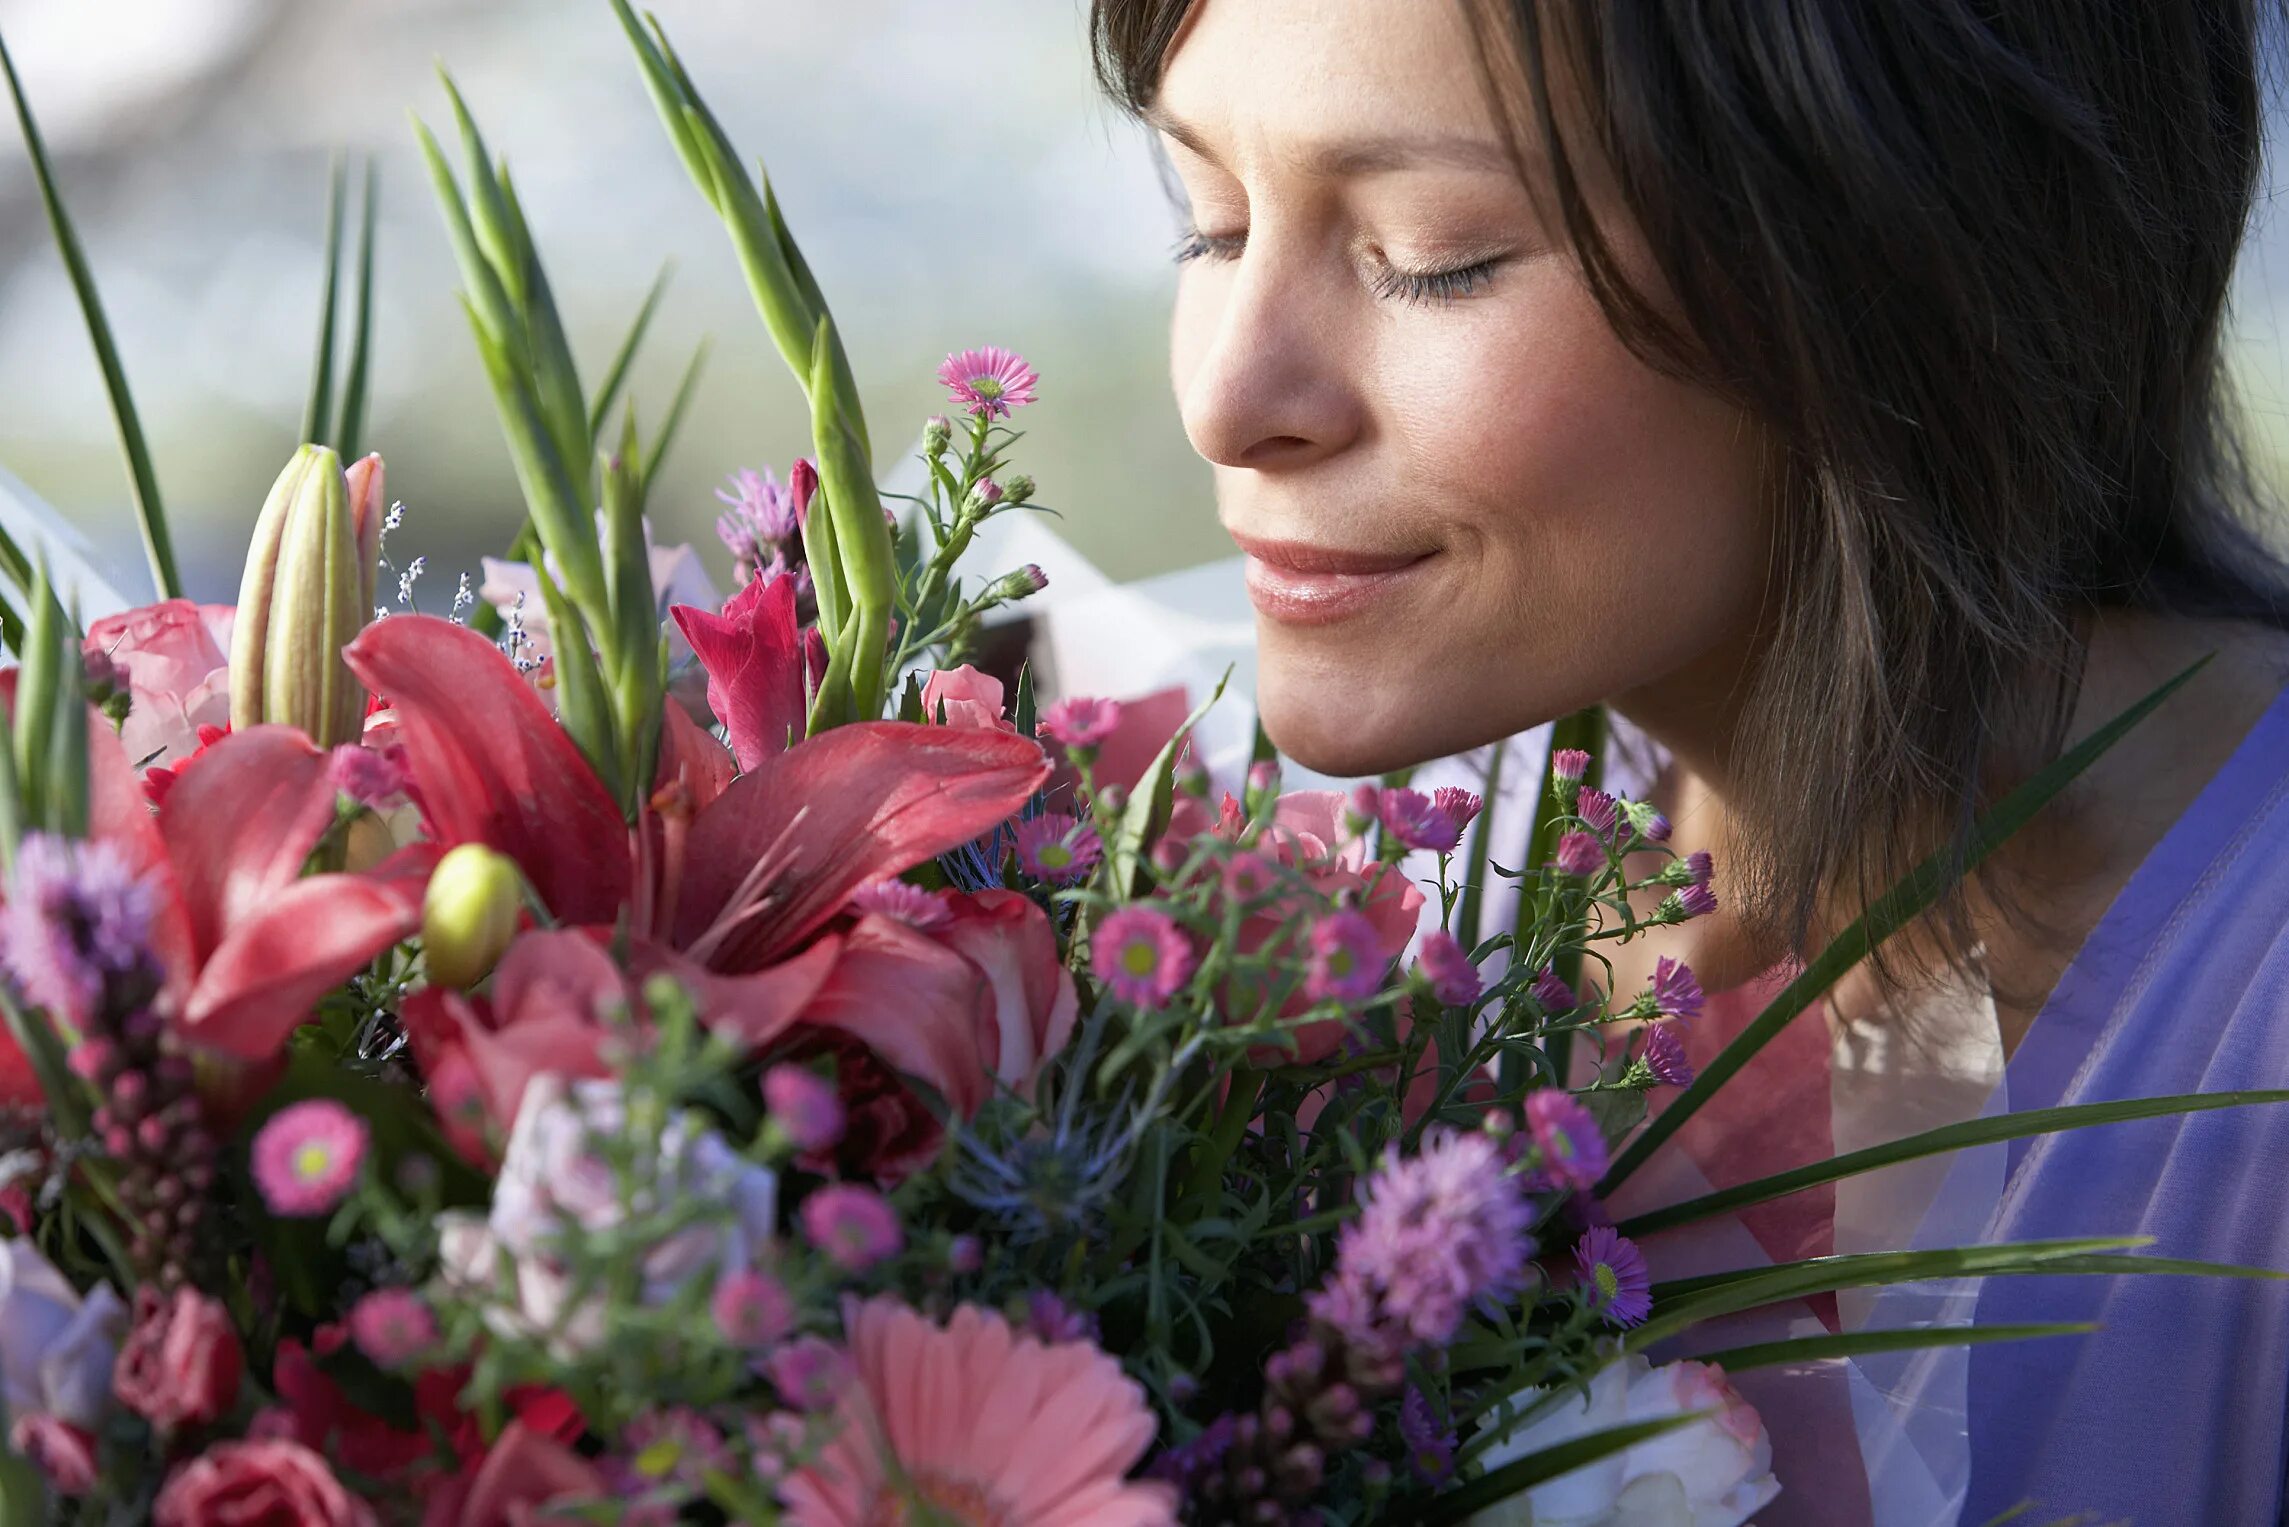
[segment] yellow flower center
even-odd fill
[[[293,1171],[299,1179],[312,1180],[327,1174],[333,1157],[326,1145],[313,1141],[305,1143],[298,1148],[292,1159]]]
[[[1121,951],[1121,964],[1126,973],[1140,978],[1152,975],[1158,967],[1158,949],[1150,940],[1137,939],[1127,943]]]

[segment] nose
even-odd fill
[[[1261,241],[1255,241],[1229,266],[1201,272],[1179,303],[1173,364],[1180,411],[1191,444],[1201,456],[1222,467],[1291,471],[1341,452],[1361,435],[1366,417],[1338,293]]]

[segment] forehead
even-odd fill
[[[1213,148],[1218,154],[1291,156],[1345,143],[1357,147],[1378,139],[1426,143],[1459,139],[1496,147],[1501,142],[1495,115],[1482,84],[1469,26],[1453,0],[1203,0],[1190,15],[1166,62],[1149,119],[1189,146]]]

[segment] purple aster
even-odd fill
[[[1681,962],[1663,956],[1657,962],[1650,994],[1656,1011],[1665,1015],[1690,1018],[1701,1014],[1705,1000],[1703,991],[1690,967]]]
[[[779,1280],[767,1273],[751,1269],[738,1269],[719,1281],[710,1299],[710,1311],[719,1331],[734,1346],[751,1350],[767,1349],[785,1338],[795,1327],[797,1313],[792,1296]]]
[[[1591,1189],[1603,1175],[1608,1163],[1608,1146],[1587,1109],[1569,1093],[1557,1088],[1545,1088],[1528,1094],[1523,1107],[1527,1129],[1537,1153],[1542,1177],[1553,1185],[1584,1190]]]
[[[1686,857],[1686,873],[1690,884],[1707,885],[1713,880],[1713,860],[1711,854],[1705,851],[1696,851]]]
[[[1336,1001],[1350,1006],[1367,1001],[1380,989],[1386,964],[1373,923],[1356,910],[1340,910],[1318,920],[1309,932],[1311,960],[1304,993],[1313,1002]]]
[[[1482,799],[1476,794],[1458,787],[1442,786],[1433,791],[1433,804],[1455,824],[1458,831],[1466,830],[1482,811]]]
[[[1696,1073],[1685,1051],[1680,1025],[1672,1020],[1651,1024],[1646,1028],[1639,1058],[1656,1083],[1680,1087],[1690,1085]]]
[[[1598,836],[1589,832],[1570,832],[1562,834],[1556,847],[1554,861],[1558,869],[1565,874],[1586,878],[1602,873],[1608,866],[1606,846]]]
[[[1069,885],[1084,879],[1102,857],[1101,841],[1095,829],[1064,812],[1045,812],[1019,824],[1015,834],[1015,850],[1021,867],[1029,874],[1048,884]]]
[[[1428,1397],[1420,1388],[1410,1387],[1402,1403],[1398,1419],[1398,1429],[1415,1475],[1425,1483],[1435,1486],[1444,1482],[1452,1471],[1457,1440],[1456,1432],[1450,1427],[1442,1427],[1433,1412]]]
[[[149,940],[155,905],[151,891],[116,847],[105,841],[73,842],[44,833],[29,833],[17,847],[12,888],[0,916],[0,959],[29,1000],[79,1027],[105,998],[108,983],[132,979],[139,987],[157,979]]]
[[[1433,994],[1440,1002],[1449,1006],[1464,1006],[1475,1000],[1481,993],[1480,976],[1459,941],[1441,929],[1425,936],[1418,952],[1418,969],[1430,986]]]
[[[1029,1333],[1044,1344],[1084,1341],[1094,1342],[1098,1335],[1098,1323],[1093,1313],[1076,1310],[1054,1292],[1036,1289],[1027,1295],[1024,1324]]]
[[[949,390],[950,399],[965,406],[973,417],[996,418],[1007,417],[1013,408],[1034,402],[1038,375],[1021,356],[1003,347],[987,347],[950,354],[938,370],[938,378]]]
[[[1571,1012],[1581,1005],[1581,999],[1571,986],[1559,976],[1553,967],[1545,966],[1533,983],[1531,992],[1549,1016],[1556,1016]]]
[[[799,1213],[806,1237],[833,1262],[848,1271],[861,1272],[902,1251],[905,1240],[896,1212],[882,1194],[858,1184],[838,1183],[818,1189],[805,1200]]]
[[[1121,908],[1107,916],[1095,931],[1091,946],[1092,969],[1117,997],[1138,1007],[1157,1008],[1166,1004],[1190,977],[1195,963],[1191,945],[1174,921],[1155,907],[1138,905]]]
[[[1611,833],[1618,823],[1620,808],[1616,797],[1596,787],[1584,786],[1577,793],[1574,812],[1589,828],[1602,835]]]
[[[1683,922],[1715,911],[1718,904],[1716,895],[1707,883],[1686,885],[1665,899],[1656,910],[1655,920],[1670,923]]]
[[[1380,792],[1378,816],[1386,831],[1397,841],[1409,849],[1430,850],[1443,854],[1451,853],[1459,843],[1462,828],[1429,797],[1413,789],[1389,788]]]
[[[1663,843],[1671,836],[1672,825],[1665,815],[1647,803],[1631,801],[1622,804],[1622,809],[1635,833],[1647,842]]]
[[[1558,749],[1551,756],[1552,788],[1560,800],[1566,799],[1586,776],[1591,762],[1591,754],[1581,749]]]
[[[952,912],[941,894],[892,877],[868,882],[852,894],[850,905],[860,912],[885,917],[924,932],[942,929],[952,922]]]
[[[1451,1339],[1468,1311],[1480,1302],[1507,1300],[1523,1286],[1532,1250],[1530,1205],[1507,1173],[1500,1147],[1483,1133],[1435,1128],[1426,1132],[1416,1156],[1401,1157],[1394,1146],[1359,1190],[1360,1214],[1342,1230],[1337,1246],[1337,1298],[1312,1297],[1312,1311],[1342,1328],[1361,1324],[1362,1293],[1371,1296],[1372,1318],[1369,1329],[1344,1331],[1367,1345],[1441,1345]]]
[[[1650,1272],[1638,1245],[1609,1227],[1590,1228],[1575,1248],[1575,1263],[1582,1284],[1590,1293],[1593,1307],[1616,1326],[1629,1327],[1642,1323],[1651,1311]]]
[[[817,1073],[792,1062],[770,1066],[762,1079],[762,1093],[767,1111],[789,1143],[798,1151],[815,1152],[829,1149],[839,1141],[845,1129],[845,1111],[835,1086]]]
[[[1054,703],[1042,714],[1038,727],[1038,733],[1066,748],[1075,750],[1094,749],[1110,736],[1119,723],[1121,708],[1118,702],[1090,697],[1070,697]]]

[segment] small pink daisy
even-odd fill
[[[1119,723],[1121,708],[1117,701],[1089,697],[1069,697],[1053,704],[1043,713],[1038,726],[1039,733],[1066,748],[1075,750],[1094,749],[1110,736]]]
[[[287,1106],[265,1123],[252,1144],[252,1172],[262,1196],[273,1212],[286,1217],[307,1217],[329,1213],[345,1199],[356,1180],[369,1143],[367,1126],[346,1107],[332,1099],[314,1098]]]
[[[1047,812],[1020,823],[1015,833],[1017,857],[1022,868],[1037,879],[1055,885],[1073,884],[1086,877],[1102,857],[1101,843],[1096,830],[1067,813]]]
[[[938,378],[949,390],[950,399],[965,406],[974,417],[1007,418],[1013,408],[1033,403],[1038,375],[1019,354],[1001,347],[987,347],[950,354],[938,370]]]
[[[1584,1287],[1591,1293],[1592,1306],[1616,1326],[1629,1327],[1641,1324],[1651,1312],[1651,1276],[1643,1254],[1632,1240],[1607,1227],[1593,1227],[1582,1237],[1575,1250],[1576,1269]]]
[[[1166,914],[1151,906],[1127,906],[1112,913],[1098,926],[1091,945],[1092,969],[1117,998],[1143,1008],[1160,1008],[1191,978],[1195,954],[1181,930]]]
[[[440,1328],[426,1301],[408,1288],[379,1289],[362,1297],[351,1309],[348,1322],[350,1333],[358,1348],[376,1365],[386,1370],[403,1367],[436,1347],[440,1339]]]
[[[1569,832],[1561,836],[1557,845],[1554,862],[1561,873],[1586,878],[1602,873],[1609,866],[1605,846],[1598,836],[1589,832]]]
[[[768,1348],[783,1340],[794,1328],[796,1312],[792,1298],[782,1284],[768,1273],[744,1268],[724,1278],[714,1290],[709,1308],[720,1330],[733,1345],[750,1350]]]
[[[1526,1125],[1538,1154],[1543,1177],[1553,1185],[1588,1191],[1606,1171],[1609,1149],[1591,1114],[1572,1094],[1557,1088],[1545,1088],[1530,1093],[1523,1102]]]
[[[833,1184],[815,1191],[802,1203],[801,1218],[806,1237],[840,1267],[855,1272],[865,1270],[903,1250],[903,1232],[894,1209],[880,1193],[858,1184]]]
[[[1600,834],[1610,834],[1617,825],[1620,815],[1620,804],[1614,796],[1595,787],[1584,786],[1576,793],[1575,812],[1589,828]]]
[[[1466,830],[1481,812],[1483,802],[1477,794],[1457,787],[1441,786],[1433,792],[1433,804],[1455,824],[1458,830]]]
[[[1475,1000],[1482,992],[1479,975],[1459,941],[1451,934],[1442,930],[1426,935],[1419,950],[1417,967],[1438,1000],[1449,1006],[1463,1006]]]
[[[845,1122],[843,1106],[834,1085],[806,1067],[790,1063],[772,1066],[764,1075],[762,1088],[765,1104],[773,1122],[797,1151],[814,1152],[829,1149],[842,1137]]]
[[[1704,992],[1690,967],[1682,962],[1665,957],[1658,959],[1650,992],[1656,1011],[1665,1015],[1689,1018],[1700,1015],[1705,1003]]]
[[[925,932],[940,930],[952,922],[952,913],[942,895],[895,878],[870,881],[851,895],[851,905],[861,912],[882,916]]]
[[[1381,988],[1385,965],[1375,927],[1361,912],[1343,909],[1317,921],[1309,933],[1311,961],[1304,994],[1314,1002],[1334,1000],[1348,1005],[1367,1001]]]
[[[1222,874],[1223,889],[1226,896],[1243,904],[1253,903],[1271,894],[1278,887],[1279,877],[1273,865],[1259,853],[1243,851],[1233,855],[1225,864]]]

